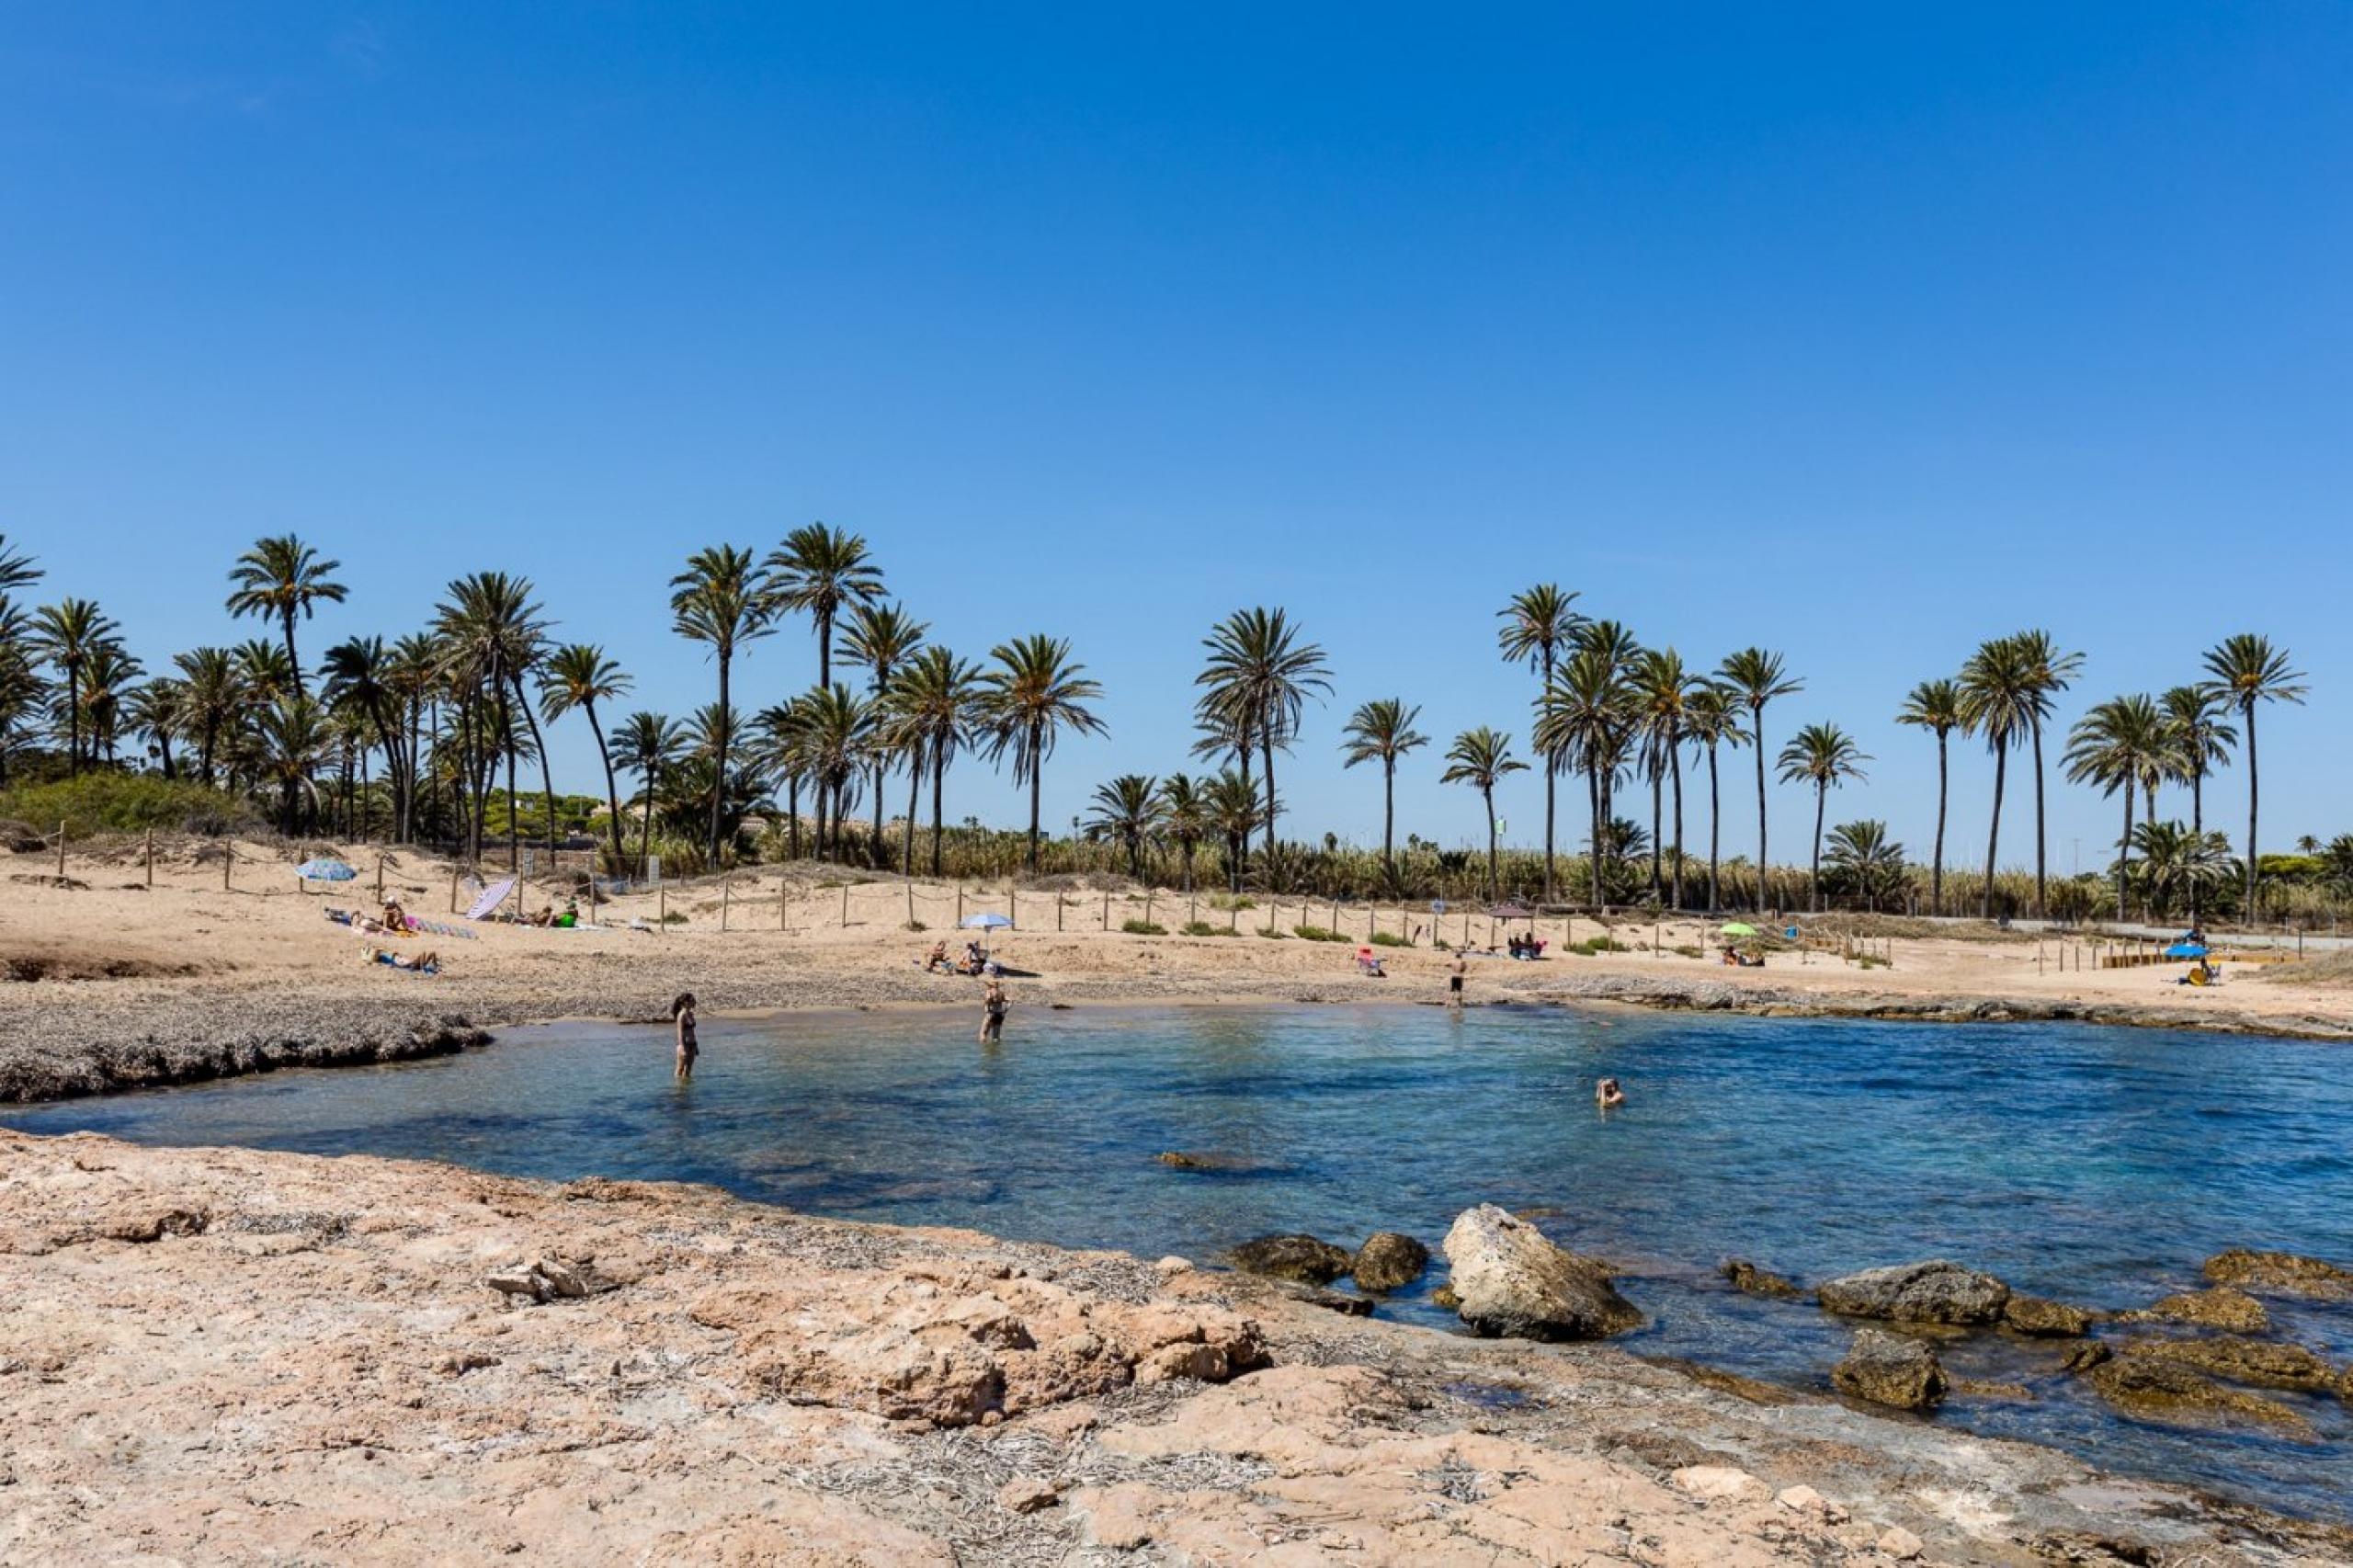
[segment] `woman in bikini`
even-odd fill
[[[979,1037],[980,1042],[990,1044],[1000,1043],[1005,1017],[1008,1007],[1008,1001],[1001,982],[991,978],[985,988],[983,1000],[984,1015]]]
[[[690,1080],[695,1061],[699,1053],[697,1031],[696,999],[692,993],[686,993],[676,997],[672,1006],[676,1034],[676,1079],[681,1083]]]

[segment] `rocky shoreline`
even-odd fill
[[[1186,1264],[808,1218],[686,1186],[587,1181],[555,1187],[422,1164],[215,1149],[149,1150],[95,1137],[0,1136],[0,1276],[12,1331],[0,1354],[0,1562],[132,1554],[164,1559],[472,1562],[527,1553],[586,1561],[913,1562],[1306,1562],[1539,1563],[1597,1559],[1666,1563],[2317,1563],[2353,1556],[2353,1533],[2098,1472],[2065,1455],[1592,1346],[1475,1339],[1330,1313],[1281,1285]],[[1481,1220],[1478,1245],[1513,1247],[1510,1226]]]

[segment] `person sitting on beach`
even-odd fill
[[[576,899],[568,899],[563,912],[553,920],[552,924],[559,928],[576,928],[579,923],[579,915]]]
[[[1386,978],[1383,960],[1369,948],[1359,948],[1357,952],[1356,962],[1361,972],[1371,978]]]
[[[1595,1093],[1597,1107],[1604,1110],[1622,1107],[1626,1102],[1626,1096],[1615,1077],[1604,1077],[1597,1082]]]
[[[684,993],[676,997],[671,1006],[676,1040],[676,1056],[675,1077],[679,1083],[690,1080],[695,1061],[699,1053],[697,1028],[697,1002],[693,993]]]
[[[923,965],[926,972],[936,972],[942,970],[951,970],[952,966],[948,956],[946,940],[942,938],[933,945]]]
[[[396,933],[407,930],[408,926],[407,917],[397,899],[387,898],[383,903],[381,922],[386,928]]]
[[[984,972],[985,961],[982,949],[977,940],[968,940],[962,960],[957,968],[957,973],[977,977]]]

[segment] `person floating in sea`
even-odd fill
[[[991,977],[986,985],[983,997],[983,1019],[978,1038],[981,1043],[992,1044],[1001,1042],[1004,1021],[1009,1004],[1001,981]]]
[[[1615,1077],[1604,1077],[1597,1081],[1595,1093],[1597,1108],[1606,1110],[1621,1107],[1626,1103],[1626,1096]]]
[[[671,1008],[676,1032],[676,1079],[680,1082],[690,1081],[699,1050],[697,1029],[697,1002],[693,993],[684,993],[674,999]]]
[[[1449,965],[1449,1006],[1459,1009],[1462,1006],[1465,980],[1467,973],[1467,955],[1458,950]]]

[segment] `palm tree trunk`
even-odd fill
[[[2244,919],[2251,924],[2257,917],[2256,898],[2258,878],[2257,824],[2258,778],[2255,703],[2251,699],[2242,703],[2245,724],[2249,787],[2247,847]]]
[[[1039,852],[1040,827],[1040,800],[1042,764],[1042,729],[1038,722],[1032,722],[1029,733],[1029,766],[1030,803],[1028,858],[1029,869],[1034,874],[1039,870]]]
[[[930,862],[932,877],[937,878],[942,875],[942,845],[943,826],[942,803],[947,751],[944,746],[939,748],[932,760],[932,810]]]
[[[306,696],[301,665],[296,650],[294,607],[290,604],[281,611],[286,648],[298,698]]]
[[[1393,854],[1393,795],[1394,758],[1392,755],[1384,758],[1384,818],[1383,859],[1385,874],[1393,886],[1396,880]],[[1552,883],[1552,835],[1550,778],[1548,774],[1547,864],[1546,876],[1549,898]]]
[[[917,747],[909,752],[908,767],[910,781],[909,807],[905,815],[903,837],[902,876],[911,880],[923,771],[921,749]]]
[[[1817,812],[1814,825],[1809,882],[1809,902],[1811,913],[1819,913],[1821,909],[1819,877],[1820,847],[1826,801],[1827,782],[1817,781]]]
[[[1489,833],[1488,868],[1489,873],[1489,895],[1491,902],[1498,898],[1497,858],[1497,837],[1491,786],[1483,788]]]
[[[1662,892],[1663,818],[1663,770],[1654,766],[1652,769],[1653,801],[1653,821],[1651,863],[1651,896],[1655,901]]]
[[[658,785],[659,759],[648,758],[645,775],[644,801],[642,819],[640,863],[638,876],[641,881],[647,877],[650,865],[650,837],[655,808],[655,800]]]
[[[612,844],[616,858],[616,873],[620,871],[625,852],[615,774],[605,738],[592,702],[585,702],[583,706],[598,749],[600,761],[608,785],[608,800]]]
[[[1606,892],[1603,870],[1602,816],[1598,763],[1587,767],[1590,845],[1588,859],[1589,872],[1589,889],[1594,906],[1597,912],[1606,905]]]
[[[2202,780],[2205,760],[2202,751],[2194,756],[2191,778],[2193,844],[2202,846]],[[2193,876],[2189,881],[2189,901],[2190,923],[2193,930],[2200,928],[2200,912],[2202,894],[2202,876]],[[2193,744],[2203,744],[2194,738]]]
[[[716,869],[719,862],[722,808],[730,744],[730,655],[722,651],[717,655],[719,707],[715,719],[717,730],[713,776],[709,820],[707,850],[708,869]]]
[[[1270,717],[1261,727],[1261,742],[1263,770],[1266,781],[1266,852],[1271,868],[1277,834],[1277,821],[1279,811],[1276,793],[1272,742],[1273,728]]]
[[[1938,733],[1939,792],[1937,825],[1932,863],[1932,914],[1939,917],[1943,915],[1941,882],[1949,790],[1948,765],[1948,735],[1940,728]]]
[[[1982,896],[1982,918],[1994,918],[1995,872],[2001,810],[2006,782],[2006,745],[1995,747],[1996,769],[1984,880]]]
[[[2128,772],[2124,781],[2123,796],[2123,835],[2120,841],[2120,852],[2117,863],[2116,881],[2119,922],[2129,918],[2127,895],[2130,852],[2130,836],[2133,824],[2133,803],[2134,783]]]
[[[788,774],[788,858],[797,860],[801,855],[800,807],[800,778],[797,773]]]
[[[1717,745],[1711,742],[1708,747],[1711,823],[1709,886],[1709,913],[1712,915],[1721,910],[1719,870],[1720,838],[1720,797]]]
[[[67,668],[69,695],[68,707],[69,734],[69,778],[78,777],[80,756],[80,733],[79,719],[80,711],[78,674],[70,664]]]
[[[1555,871],[1555,808],[1556,773],[1549,757],[1544,760],[1545,782],[1544,897],[1548,904],[1557,900]],[[1549,691],[1554,674],[1553,653],[1548,644],[1542,653],[1542,680],[1544,688]]]
[[[1683,790],[1680,768],[1679,741],[1669,748],[1673,799],[1674,854],[1672,885],[1672,907],[1680,911],[1685,903]]]
[[[546,812],[545,843],[549,855],[549,874],[553,875],[556,869],[556,825],[551,780],[551,768],[536,713],[523,688],[521,671],[516,671],[512,678],[517,699],[523,711],[537,751],[542,774],[543,800]]]
[[[2046,883],[2046,842],[2043,765],[2041,744],[2042,733],[2040,717],[2030,722],[2034,772],[2036,820],[2036,916],[2039,921],[2046,917],[2047,904]]]
[[[1752,705],[1756,748],[1759,838],[1757,911],[1762,914],[1767,907],[1769,860],[1768,853],[1767,820],[1766,745],[1762,722],[1762,703]]]

